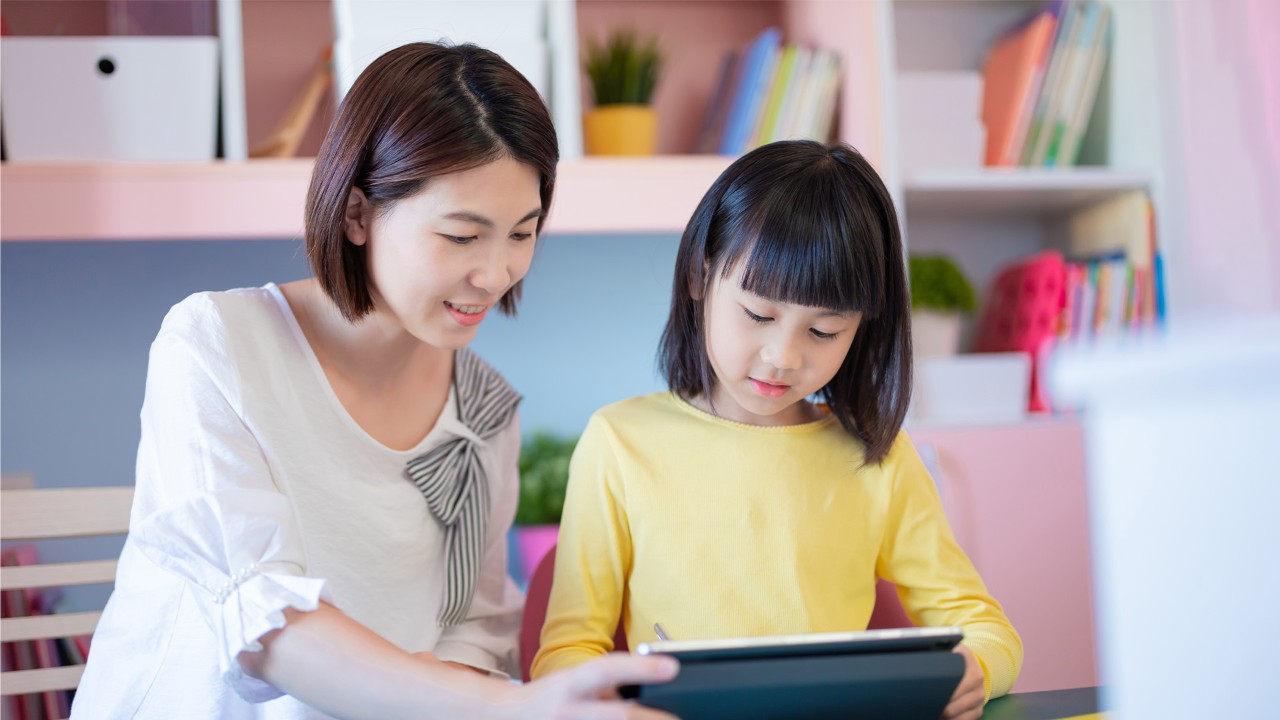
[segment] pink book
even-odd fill
[[[989,166],[1014,166],[1019,163],[1026,124],[1034,108],[1036,81],[1045,61],[1056,30],[1057,19],[1054,13],[1045,11],[1038,14],[1029,22],[1000,39],[989,51],[983,68],[984,80],[982,118],[987,130],[987,140],[985,164]]]

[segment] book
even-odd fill
[[[840,73],[840,59],[838,54],[833,51],[827,52],[826,70],[819,87],[819,92],[815,108],[816,115],[810,130],[810,138],[825,143],[831,139],[836,113],[836,105],[839,95]]]
[[[1091,51],[1081,93],[1064,133],[1059,157],[1060,165],[1073,166],[1077,164],[1081,143],[1087,128],[1097,98],[1102,75],[1109,53],[1112,31],[1110,7],[1103,7],[1100,11],[1099,24]]]
[[[3,643],[6,668],[14,670],[31,670],[41,667],[37,654],[37,641],[23,640]],[[0,617],[13,618],[30,616],[35,610],[31,601],[38,599],[38,595],[30,589],[13,589],[0,592]],[[8,708],[15,720],[38,720],[45,717],[45,708],[43,694],[33,693],[8,697]],[[33,564],[35,549],[29,542],[6,548],[0,555],[0,566],[6,567]]]
[[[1120,251],[1137,267],[1144,268],[1151,264],[1152,252],[1150,203],[1146,193],[1140,190],[1135,190],[1095,204],[1075,212],[1067,221],[1068,246],[1074,256],[1104,254]]]
[[[734,93],[719,146],[720,155],[739,155],[745,150],[762,102],[762,98],[772,74],[781,37],[780,30],[771,26],[763,31],[744,52],[742,63],[742,71]]]
[[[1026,144],[1036,105],[1047,76],[1049,63],[1055,47],[1055,40],[1045,43],[1036,63],[1027,97],[1022,104],[1011,142],[1012,158],[1012,165],[1019,164]],[[1052,0],[1044,10],[1053,16],[1054,27],[1050,34],[1055,38],[1060,34],[1062,15],[1065,8],[1065,0]]]
[[[1068,62],[1054,113],[1046,119],[1049,134],[1044,162],[1044,166],[1060,166],[1064,162],[1060,159],[1068,122],[1081,100],[1083,86],[1097,32],[1100,9],[1098,4],[1091,0],[1082,6],[1081,26],[1075,42],[1069,50]]]
[[[787,84],[792,80],[792,73],[797,57],[799,49],[796,45],[787,45],[782,51],[776,65],[759,121],[752,136],[749,146],[753,148],[768,143],[772,137],[782,108],[782,101],[786,94]]]
[[[739,69],[739,55],[732,51],[725,54],[716,84],[696,140],[694,151],[698,153],[713,154],[717,152],[729,106],[732,99],[731,93],[736,82],[736,75]]]
[[[1025,166],[1038,166],[1043,164],[1048,142],[1049,133],[1045,132],[1047,120],[1056,109],[1056,103],[1060,95],[1068,58],[1068,51],[1073,45],[1080,26],[1080,5],[1073,2],[1066,5],[1060,18],[1058,30],[1044,81],[1040,87],[1022,151],[1021,164]]]
[[[987,128],[987,140],[985,164],[989,166],[1011,166],[1018,164],[1021,148],[1016,146],[1018,127],[1034,101],[1032,94],[1037,69],[1042,62],[1056,27],[1056,19],[1052,12],[1043,11],[1038,13],[1028,22],[1001,38],[989,51],[983,69],[984,82],[982,118]]]
[[[795,58],[791,67],[777,117],[767,142],[772,142],[794,138],[792,131],[806,79],[811,69],[814,53],[810,48],[796,47]]]

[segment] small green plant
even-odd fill
[[[596,105],[631,104],[649,105],[657,81],[662,61],[656,38],[641,41],[633,30],[625,30],[612,34],[603,45],[588,39],[586,46],[585,68],[593,89]]]
[[[976,306],[976,297],[972,286],[956,263],[946,255],[910,255],[909,260],[909,269],[911,304],[914,309],[926,309],[944,312],[972,312]]]
[[[568,480],[570,460],[577,443],[577,438],[564,438],[543,432],[536,432],[523,443],[518,465],[520,476],[520,491],[515,523],[521,525],[556,524],[560,522]]]

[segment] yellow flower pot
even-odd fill
[[[653,109],[646,105],[627,105],[619,104],[599,107],[588,112],[584,119],[584,137],[587,155],[651,155],[655,153],[656,141],[657,117]]]

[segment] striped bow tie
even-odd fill
[[[459,419],[475,437],[456,437],[409,461],[407,467],[408,475],[423,494],[431,510],[444,525],[448,565],[445,600],[438,619],[441,627],[455,625],[467,617],[483,558],[490,503],[489,487],[477,445],[489,441],[509,423],[521,398],[490,365],[465,348],[455,352],[453,380]]]

